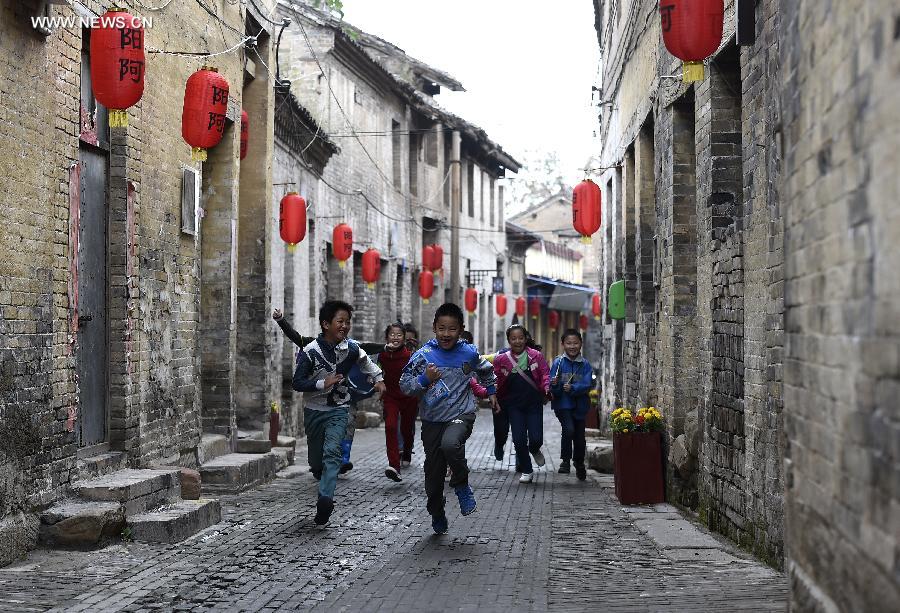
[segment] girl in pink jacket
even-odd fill
[[[494,370],[497,377],[497,396],[501,409],[507,411],[517,460],[516,470],[521,473],[519,483],[531,483],[533,470],[530,454],[538,467],[544,466],[546,460],[540,450],[543,442],[543,406],[549,396],[549,366],[540,351],[527,347],[528,332],[520,323],[508,327],[506,334],[510,350],[497,355],[494,360]]]

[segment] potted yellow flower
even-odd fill
[[[640,408],[635,415],[627,408],[617,408],[610,416],[609,421],[613,433],[615,493],[622,504],[651,504],[664,502],[663,471],[661,437],[663,422],[661,414],[653,407]]]

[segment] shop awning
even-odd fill
[[[543,298],[542,302],[550,309],[577,312],[589,311],[591,296],[598,291],[589,287],[528,275],[526,278],[530,285],[528,292],[529,296],[536,295]]]

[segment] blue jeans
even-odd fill
[[[514,447],[516,452],[516,464],[519,471],[526,474],[534,472],[529,452],[537,452],[543,444],[543,407],[540,403],[522,406],[507,406],[506,409],[508,414]]]
[[[576,465],[583,464],[585,459],[586,446],[585,433],[585,418],[577,419],[575,415],[575,410],[562,409],[554,411],[561,425],[561,459],[567,461],[573,458]],[[573,455],[573,445],[574,447],[574,458]]]
[[[319,496],[333,498],[338,475],[342,461],[342,453],[341,442],[345,435],[348,418],[348,408],[336,408],[323,411],[304,408],[304,424],[308,446],[308,455],[310,466],[313,472],[321,472],[321,478],[319,484]]]

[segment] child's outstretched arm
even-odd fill
[[[276,310],[273,314],[273,318],[282,330],[286,337],[296,345],[302,348],[303,347],[314,339],[310,338],[305,338],[300,335],[282,315],[280,310]]]
[[[470,387],[475,397],[481,399],[485,399],[489,396],[485,387],[479,384],[475,378],[471,378],[470,381]]]
[[[313,366],[312,362],[306,353],[301,350],[297,356],[297,364],[292,382],[292,386],[295,391],[302,392],[310,392],[322,389],[317,384],[318,382],[314,376]]]
[[[410,359],[406,366],[403,368],[400,379],[400,389],[405,395],[418,397],[424,394],[432,382],[426,375],[427,361],[422,355],[415,353]]]

